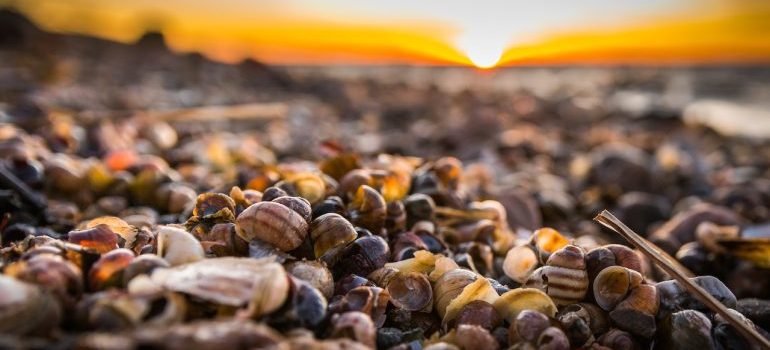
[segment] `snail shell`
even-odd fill
[[[502,324],[502,320],[497,313],[497,312],[491,304],[482,300],[475,300],[465,305],[459,313],[455,320],[454,320],[457,325],[463,325],[465,324],[479,326],[491,331]]]
[[[479,277],[476,274],[469,270],[458,268],[444,273],[434,284],[433,296],[434,294],[435,307],[442,319],[444,318],[447,307],[452,300],[459,296],[465,286],[469,285]]]
[[[540,262],[544,264],[552,253],[560,249],[568,244],[569,240],[560,234],[557,230],[546,227],[535,231],[532,236],[531,243],[539,254]]]
[[[247,241],[250,241],[256,238],[271,244],[275,246],[284,252],[292,250],[300,246],[307,236],[308,224],[306,220],[298,213],[286,206],[279,203],[271,202],[260,202],[246,208],[236,219],[236,231],[241,238]]]
[[[433,301],[433,291],[429,280],[424,274],[413,272],[408,274],[398,274],[389,280],[386,289],[390,295],[392,304],[397,307],[405,310],[414,311],[425,310],[431,306]]]
[[[351,311],[332,316],[332,331],[330,337],[335,338],[347,337],[363,344],[372,349],[376,347],[376,328],[371,318],[365,313],[354,311]]]
[[[53,295],[37,286],[0,274],[0,295],[0,333],[5,334],[28,335],[47,335],[58,325],[62,315],[61,307]]]
[[[284,266],[287,272],[293,276],[308,283],[320,291],[326,299],[331,299],[334,293],[334,280],[331,272],[322,261],[314,261],[302,260],[286,263]]]
[[[283,196],[272,200],[272,202],[282,204],[298,213],[304,218],[306,222],[310,223],[312,216],[312,209],[310,203],[305,198],[299,197]]]
[[[14,277],[20,280],[38,285],[51,291],[58,297],[64,307],[73,307],[84,291],[83,278],[80,269],[74,264],[55,254],[39,254],[25,260],[20,260],[6,267],[4,273],[8,276]]]
[[[157,239],[157,255],[167,261],[173,266],[179,265],[204,259],[205,255],[203,248],[198,240],[191,234],[183,229],[171,226],[162,226],[158,228]]]
[[[351,220],[355,225],[363,227],[376,234],[380,233],[384,226],[387,214],[387,205],[382,195],[374,189],[366,185],[362,185],[357,190],[349,206]]]
[[[118,234],[112,231],[108,225],[100,224],[90,228],[82,230],[69,232],[68,237],[68,241],[82,246],[88,248],[94,248],[98,253],[103,254],[118,248]]]
[[[550,320],[546,315],[534,310],[523,310],[512,320],[509,330],[509,343],[513,344],[521,342],[528,342],[533,343],[537,341],[543,331],[545,331],[550,325]]]
[[[499,315],[503,318],[511,322],[516,318],[518,314],[524,310],[533,310],[550,317],[554,317],[557,311],[557,307],[548,295],[541,291],[533,288],[517,288],[505,293],[498,298],[493,304]]]
[[[99,290],[111,286],[118,286],[122,285],[123,281],[122,271],[134,260],[135,256],[132,251],[124,248],[120,248],[109,252],[101,256],[91,268],[88,276],[91,290]]]
[[[589,282],[585,263],[584,254],[581,248],[572,245],[568,245],[554,253],[548,258],[547,265],[536,269],[527,281],[526,286],[540,289],[548,294],[557,305],[568,305],[580,301],[585,297],[588,287]]]
[[[603,309],[607,311],[613,310],[617,304],[621,302],[632,289],[637,287],[642,283],[643,279],[642,275],[636,271],[620,266],[611,266],[601,271],[594,282],[593,289],[594,296],[598,305]]]
[[[343,217],[337,214],[329,213],[316,218],[310,223],[310,233],[313,244],[315,257],[319,258],[329,250],[338,247],[346,245],[356,239],[357,234],[352,224]]]
[[[538,257],[533,249],[527,245],[520,245],[509,250],[503,263],[503,270],[506,275],[515,281],[522,284],[527,281],[538,264]]]

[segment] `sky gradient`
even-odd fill
[[[770,3],[765,1],[687,0],[607,1],[602,0],[486,1],[445,0],[441,1],[307,0],[131,0],[0,0],[0,4],[15,7],[46,30],[85,34],[123,42],[134,41],[148,30],[163,31],[171,48],[183,52],[198,51],[216,60],[231,62],[252,58],[275,64],[425,64],[490,66],[499,65],[642,64],[770,64]]]

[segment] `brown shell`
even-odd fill
[[[102,255],[100,259],[94,264],[89,272],[89,283],[91,290],[99,290],[109,286],[120,286],[123,281],[122,275],[118,274],[134,260],[135,256],[132,251],[124,248],[120,248],[109,252],[109,253]]]
[[[374,189],[366,185],[362,185],[357,190],[349,206],[351,220],[355,225],[363,227],[375,234],[379,234],[384,226],[387,213],[387,205],[382,195]]]
[[[390,295],[391,302],[395,306],[404,310],[415,311],[423,310],[431,306],[433,301],[433,291],[429,280],[424,274],[413,272],[408,274],[398,274],[389,280],[386,288]]]
[[[118,248],[118,235],[110,229],[110,227],[105,224],[100,224],[90,228],[78,231],[71,231],[68,235],[68,241],[82,246],[88,248],[92,248],[102,254]]]
[[[250,241],[256,238],[271,244],[283,251],[289,251],[299,247],[307,236],[308,225],[304,218],[293,210],[281,204],[272,202],[261,202],[253,205],[244,210],[236,219],[236,231],[240,237],[247,241]]]
[[[346,219],[340,215],[333,213],[330,213],[319,216],[310,223],[310,233],[313,243],[314,253],[317,258],[319,258],[330,249],[337,247],[346,245],[356,239],[357,234],[352,224]]]

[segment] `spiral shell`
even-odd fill
[[[535,270],[525,284],[529,287],[533,287],[541,290],[548,294],[557,305],[568,305],[582,300],[585,296],[588,289],[589,282],[585,263],[584,254],[581,248],[572,245],[568,245],[552,254],[549,258],[546,265]]]
[[[515,281],[522,284],[527,281],[538,264],[538,258],[536,253],[529,245],[521,245],[510,249],[506,255],[503,265],[503,270],[506,275]]]
[[[101,256],[99,260],[94,264],[89,272],[89,282],[92,290],[99,290],[111,286],[120,286],[123,282],[122,270],[124,269],[134,260],[135,256],[133,252],[124,248],[119,248]]]
[[[292,250],[300,246],[307,236],[308,224],[302,216],[290,208],[278,203],[272,202],[259,202],[245,209],[236,219],[236,231],[241,238],[247,241],[258,239],[271,244],[284,252]]]
[[[357,190],[349,206],[351,220],[355,225],[363,227],[377,234],[383,229],[387,214],[387,205],[383,197],[374,189],[366,185],[362,185]]]
[[[204,259],[205,255],[203,248],[198,240],[190,233],[180,228],[171,226],[162,226],[158,228],[157,241],[157,255],[167,261],[173,266],[179,265]]]
[[[557,307],[548,295],[537,289],[531,288],[517,288],[503,294],[493,304],[499,315],[510,322],[512,322],[522,310],[533,310],[550,317],[554,317],[557,311]]]
[[[352,224],[343,217],[337,214],[329,213],[316,218],[310,223],[310,234],[313,242],[314,254],[318,259],[329,250],[335,248],[346,245],[356,239],[357,234]]]
[[[388,281],[386,289],[389,292],[392,304],[397,307],[402,309],[411,311],[430,310],[429,307],[432,306],[433,298],[433,291],[429,280],[424,274],[412,272],[408,274],[397,274]]]
[[[369,316],[362,312],[350,311],[332,317],[332,327],[331,338],[335,338],[346,337],[359,342],[371,348],[375,348],[376,344],[376,329],[372,320]]]

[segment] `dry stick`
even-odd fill
[[[605,210],[593,219],[596,221],[619,234],[639,249],[647,256],[654,261],[692,294],[712,310],[720,315],[734,327],[748,340],[761,348],[770,349],[770,342],[762,336],[754,329],[749,327],[742,322],[723,305],[711,295],[682,274],[670,261],[666,259],[653,248],[651,243],[646,242],[643,238],[634,232],[608,211]]]

